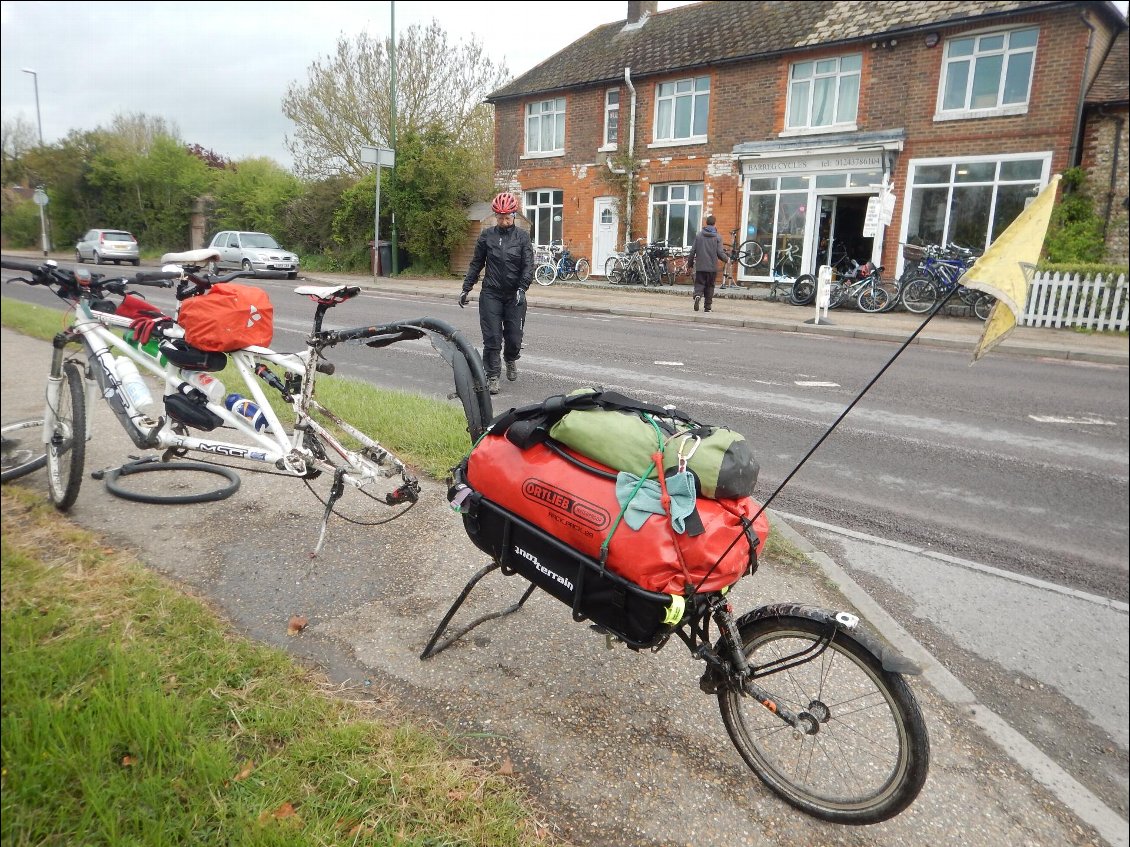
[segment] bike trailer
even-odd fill
[[[589,619],[634,645],[647,644],[671,631],[683,618],[684,598],[693,593],[722,591],[756,568],[757,551],[768,535],[768,520],[749,496],[721,499],[697,496],[693,486],[686,491],[680,521],[665,494],[650,499],[640,493],[647,506],[631,511],[639,489],[627,494],[623,476],[605,464],[581,455],[550,438],[530,438],[530,428],[514,425],[528,410],[513,410],[500,416],[453,474],[452,505],[462,513],[469,538],[509,573],[518,573],[571,607],[576,620]],[[535,416],[543,435],[545,419]],[[673,473],[663,479],[675,486]],[[657,480],[652,488],[664,490]]]

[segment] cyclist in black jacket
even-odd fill
[[[514,225],[514,216],[518,209],[518,202],[514,195],[504,192],[495,197],[491,207],[496,217],[497,225],[483,230],[477,241],[474,254],[463,283],[459,306],[465,306],[484,266],[486,270],[479,299],[480,325],[483,337],[483,359],[490,394],[498,394],[501,360],[505,360],[508,380],[513,381],[518,377],[517,362],[521,351],[526,311],[526,293],[533,280],[534,266],[532,245],[528,234]]]

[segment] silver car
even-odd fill
[[[78,264],[89,260],[96,264],[113,261],[116,265],[128,261],[136,266],[140,264],[139,246],[135,237],[129,231],[106,229],[90,229],[77,243],[75,249],[75,259]]]
[[[299,268],[299,259],[297,255],[281,248],[273,237],[265,233],[240,231],[222,231],[213,238],[209,247],[218,251],[221,259],[212,263],[214,271],[239,268],[257,274],[284,273],[288,279],[297,279]]]

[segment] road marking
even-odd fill
[[[1115,422],[1090,417],[1084,418],[1029,415],[1030,420],[1042,423],[1111,426],[1115,426]]]
[[[662,366],[683,367],[685,363],[676,361],[656,361],[652,363],[657,366]]]
[[[839,384],[834,382],[820,381],[801,381],[799,380],[794,382],[795,385],[802,387],[839,387]]]
[[[839,566],[787,523],[782,523],[783,534],[800,549],[837,584],[837,588],[871,625],[907,658],[923,667],[923,676],[946,699],[956,706],[966,710],[971,718],[994,743],[1058,798],[1063,805],[1092,827],[1113,847],[1126,847],[1129,843],[1125,820],[1003,719],[979,702],[971,691],[912,636]],[[787,520],[814,524],[818,523],[772,510]]]
[[[1130,612],[1130,604],[1052,583],[919,547],[883,538],[791,514],[777,511],[788,522],[806,525],[855,539],[935,559],[956,566],[1071,597],[1080,600],[1124,612]]]

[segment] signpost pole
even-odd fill
[[[34,201],[38,207],[41,227],[41,235],[42,249],[44,258],[48,257],[49,251],[49,243],[48,239],[45,215],[45,208],[49,201],[49,197],[41,185],[35,191],[33,197]]]

